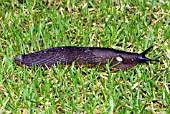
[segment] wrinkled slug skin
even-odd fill
[[[149,48],[142,53],[141,54],[133,53],[122,51],[117,50],[109,48],[89,47],[83,47],[65,46],[63,47],[59,47],[46,49],[38,52],[23,55],[19,55],[14,59],[15,63],[21,66],[25,66],[32,67],[33,63],[34,64],[39,67],[50,67],[56,64],[69,65],[70,65],[74,62],[75,62],[75,66],[83,65],[91,67],[96,67],[94,66],[99,65],[102,67],[110,61],[111,70],[112,69],[120,69],[125,70],[134,66],[137,64],[139,64],[148,61],[155,61],[145,57],[146,52],[152,48],[152,47]]]

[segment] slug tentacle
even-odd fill
[[[133,53],[122,51],[117,50],[109,48],[89,47],[81,47],[70,46],[66,46],[62,47],[59,47],[46,49],[38,52],[27,54],[15,56],[17,57],[14,59],[15,63],[21,66],[28,66],[30,69],[34,63],[37,67],[50,67],[56,64],[68,65],[72,65],[73,61],[75,66],[79,66],[81,65],[90,67],[94,67],[98,65],[101,67],[102,67],[110,61],[110,68],[113,69],[119,69],[126,70],[138,64],[148,61],[156,61],[158,62],[160,60],[153,60],[146,57],[145,56],[146,54],[153,46],[149,48],[143,52],[139,54],[137,53]]]
[[[149,61],[154,61],[159,62],[159,60],[156,60],[145,57],[145,56],[150,49],[154,47],[152,46],[150,47],[140,54],[139,53],[139,57],[138,57],[140,61],[144,62]]]

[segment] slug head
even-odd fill
[[[112,62],[111,64],[113,67],[113,69],[119,69],[126,70],[138,64],[144,63],[148,61],[154,61],[159,62],[159,60],[155,60],[145,57],[146,53],[152,48],[154,47],[152,46],[143,52],[139,54],[135,53],[130,53],[126,52],[118,54]]]

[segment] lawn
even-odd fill
[[[108,0],[104,1],[100,0],[57,0],[40,0],[30,1],[25,0],[11,1],[5,0],[0,2],[0,58],[0,113],[111,113],[166,113],[170,113],[170,41],[170,1],[166,0],[163,1],[159,0],[120,0]],[[133,52],[140,53],[152,45],[153,49],[148,52],[147,57],[160,60],[160,62],[149,62],[145,64],[138,65],[126,71],[118,70],[110,70],[108,65],[103,68],[95,67],[95,68],[67,66],[58,65],[49,69],[37,68],[30,68],[17,66],[14,62],[14,58],[19,54],[23,54],[30,53],[57,46],[80,46],[103,47],[112,48],[129,52]]]

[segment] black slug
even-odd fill
[[[122,51],[117,50],[109,48],[89,47],[81,47],[67,46],[63,46],[65,47],[61,47],[51,48],[40,51],[34,53],[19,55],[14,59],[15,63],[21,66],[25,66],[32,67],[33,63],[34,64],[38,67],[42,67],[47,68],[45,67],[50,67],[56,64],[69,65],[70,65],[74,62],[75,66],[84,65],[90,67],[95,67],[96,65],[100,65],[100,67],[102,67],[110,61],[110,69],[119,69],[126,70],[138,64],[143,63],[147,61],[160,61],[158,60],[153,60],[146,57],[145,58],[145,54],[154,46],[152,46],[143,52],[139,54],[138,53],[134,53]]]

